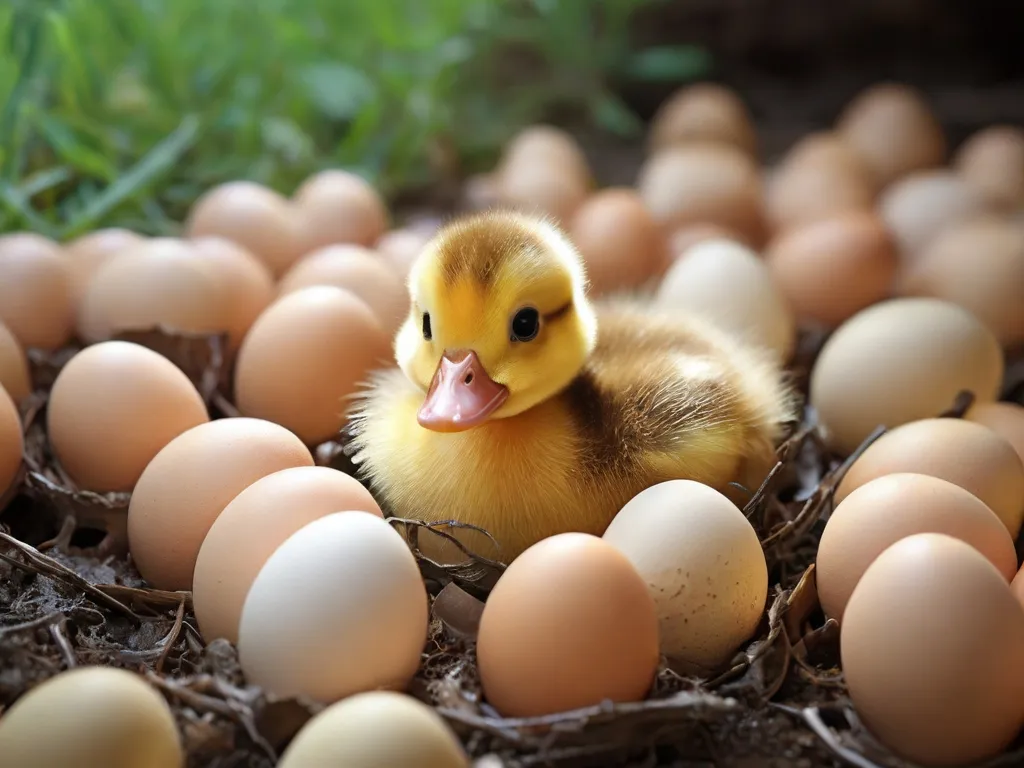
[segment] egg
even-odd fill
[[[360,510],[382,517],[382,512],[370,494],[357,480],[339,471],[326,467],[298,466],[274,472],[254,481],[225,506],[215,518],[200,546],[192,575],[194,608],[200,631],[207,642],[222,637],[237,643],[239,621],[246,596],[253,581],[266,561],[281,543],[307,523],[342,510]]]
[[[997,515],[1014,539],[1019,534],[1024,513],[1024,466],[1011,445],[993,431],[982,425],[961,419],[947,418],[933,418],[911,422],[883,434],[853,464],[836,490],[835,501],[839,504],[856,489],[881,476],[903,472],[926,474],[949,481],[973,493]]]
[[[668,148],[650,157],[639,170],[637,188],[645,204],[657,222],[670,232],[685,225],[700,224],[714,224],[740,233],[746,241],[758,246],[764,241],[765,228],[761,183],[758,167],[746,154],[731,146],[712,144],[689,144]]]
[[[131,491],[148,464],[164,446],[183,432],[209,420],[206,408],[201,396],[184,373],[166,358],[143,346],[128,342],[110,341],[88,347],[77,354],[63,367],[52,386],[47,410],[47,425],[50,445],[61,465],[81,489],[99,492]]]
[[[980,217],[947,227],[933,238],[907,270],[899,285],[902,295],[929,296],[947,300],[967,309],[990,328],[1005,347],[1024,343],[1024,302],[1020,299],[1024,284],[1024,230],[1011,222],[993,217]]]
[[[584,259],[592,295],[597,295],[611,291],[636,287],[662,271],[667,258],[667,243],[663,233],[646,209],[643,202],[634,190],[623,188],[608,188],[595,193],[576,212],[569,227],[569,235]]]
[[[239,350],[234,373],[236,403],[242,415],[270,420],[285,426],[311,446],[336,436],[346,421],[345,398],[353,394],[373,369],[394,364],[388,337],[368,306],[353,294],[335,287],[315,286],[296,291],[277,300],[257,318]]]
[[[402,765],[411,768],[470,768],[469,759],[452,730],[434,709],[407,695],[390,691],[373,691],[353,695],[324,709],[305,725],[290,743],[278,764],[279,768],[307,768],[320,765],[336,765],[348,768],[395,768]]]
[[[15,232],[0,235],[0,319],[24,349],[33,348],[55,350],[67,343],[71,337],[74,317],[74,297],[71,273],[59,246],[52,241],[34,233]]]
[[[907,537],[889,547],[868,567],[849,600],[841,630],[841,654],[844,677],[858,717],[877,738],[899,756],[919,764],[941,766],[972,764],[996,755],[1012,742],[1024,722],[1024,614],[999,571],[970,545],[944,534],[925,533]]]
[[[745,104],[735,92],[721,85],[712,83],[697,83],[679,89],[661,104],[652,119],[648,141],[648,150],[656,152],[676,144],[712,141],[729,144],[752,156],[756,151],[756,134],[752,120]]]
[[[412,264],[432,237],[432,233],[410,228],[404,228],[388,231],[378,239],[374,247],[380,258],[403,280],[407,277]]]
[[[329,285],[350,291],[364,301],[373,311],[383,328],[390,334],[394,333],[408,314],[410,307],[409,295],[400,277],[374,252],[364,247],[352,245],[333,245],[312,252],[300,259],[281,279],[278,292],[282,295],[312,286]]]
[[[964,416],[967,420],[981,424],[991,429],[1002,437],[1013,446],[1019,457],[1024,461],[1024,407],[1015,403],[1005,402],[980,402],[972,405]]]
[[[24,693],[0,718],[0,754],[6,766],[21,768],[54,768],[59,765],[85,768],[184,768],[186,759],[174,718],[164,698],[138,674],[114,667],[83,666],[60,673]]]
[[[724,239],[750,246],[749,242],[736,232],[714,224],[693,224],[682,226],[674,230],[668,239],[669,251],[669,261],[665,264],[666,269],[693,246],[707,240]]]
[[[497,182],[499,198],[505,206],[533,214],[549,216],[563,226],[567,225],[588,196],[589,188],[586,178],[555,162],[530,158],[523,158],[508,163],[502,170]]]
[[[904,298],[885,301],[857,313],[838,328],[821,349],[811,373],[809,399],[826,431],[829,444],[842,455],[852,453],[878,426],[895,427],[914,420],[936,416],[951,407],[960,390],[972,391],[979,401],[994,401],[1001,387],[1004,369],[1003,354],[997,339],[977,318],[954,304],[931,298]]]
[[[591,174],[586,157],[575,138],[571,133],[555,126],[544,124],[537,124],[524,127],[513,136],[505,146],[494,177],[497,187],[501,186],[501,178],[509,167],[521,164],[540,165],[547,165],[563,171],[565,175],[572,177],[584,187],[590,186]]]
[[[998,210],[1011,211],[1024,208],[1024,131],[1020,127],[1007,125],[992,125],[973,134],[963,143],[957,152],[952,164],[965,181],[978,192],[987,204]]]
[[[879,186],[884,186],[911,172],[942,165],[946,152],[946,140],[941,127],[924,97],[917,89],[898,83],[880,83],[866,89],[860,93],[847,105],[838,118],[836,125],[837,132],[852,146],[871,168]]]
[[[3,508],[6,494],[12,487],[18,476],[21,466],[24,447],[22,426],[17,408],[14,402],[1,385],[0,387],[0,511]]]
[[[644,581],[624,554],[607,542],[590,534],[566,533],[540,540],[513,560],[490,593],[481,615],[477,644],[478,669],[486,700],[505,717],[531,717],[598,705],[603,701],[626,702],[643,700],[651,686],[659,664],[658,618],[655,605]]]
[[[260,570],[247,595],[240,622],[238,647],[240,664],[249,681],[280,697],[303,695],[325,704],[361,692],[377,689],[404,690],[417,671],[427,635],[429,617],[427,593],[416,561],[401,535],[383,518],[357,511],[342,511],[310,522],[294,533],[277,548]]]
[[[673,664],[703,674],[712,673],[725,664],[756,630],[764,610],[768,585],[767,565],[757,534],[742,513],[726,496],[707,486],[690,480],[672,480],[649,487],[633,498],[617,513],[602,538],[624,553],[645,581],[657,608],[661,650]]]
[[[920,533],[943,533],[970,544],[989,560],[1009,582],[1016,573],[1016,556],[1013,542],[1006,527],[989,507],[969,491],[940,478],[917,473],[896,473],[880,476],[861,485],[847,495],[829,517],[820,541],[815,570],[818,596],[826,615],[841,621],[849,598],[867,567],[892,544],[908,536]]]
[[[27,357],[19,342],[5,325],[0,321],[0,384],[15,402],[19,403],[27,397],[32,391],[31,377]]]
[[[240,180],[223,183],[210,188],[196,199],[184,225],[187,237],[218,236],[234,241],[261,260],[276,277],[284,273],[303,253],[298,216],[291,203],[278,193],[255,182]]]
[[[461,197],[463,206],[470,211],[479,211],[498,206],[500,202],[497,183],[497,173],[482,173],[473,175],[467,178],[464,184]]]
[[[79,302],[92,278],[102,265],[119,252],[131,246],[136,246],[145,240],[143,236],[124,228],[104,228],[87,233],[65,244],[63,253],[70,270],[75,303]]]
[[[294,193],[293,198],[300,220],[302,253],[306,253],[335,244],[351,244],[370,246],[388,229],[389,215],[385,204],[375,189],[360,175],[337,169],[329,169],[315,174],[306,179]]]
[[[887,229],[874,213],[866,212],[847,212],[792,228],[772,240],[765,254],[765,261],[775,284],[781,289],[798,318],[830,327],[838,325],[856,313],[887,297],[896,274],[898,261],[895,244]]]
[[[787,302],[773,281],[767,265],[756,253],[739,243],[723,239],[714,239],[698,243],[676,259],[663,278],[655,297],[655,305],[663,308],[688,311],[706,318],[738,338],[771,350],[781,359],[787,359],[795,343],[795,321]]]

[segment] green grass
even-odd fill
[[[626,30],[629,17],[640,7],[664,0],[428,0],[7,0],[0,9],[0,225],[4,229],[29,228],[60,239],[100,226],[120,225],[151,233],[173,233],[192,200],[212,184],[235,178],[253,179],[289,194],[306,175],[324,167],[347,167],[364,174],[385,192],[429,182],[431,150],[443,141],[471,168],[488,164],[506,138],[522,124],[542,118],[554,107],[570,107],[608,129],[627,136],[640,131],[639,121],[606,88],[610,77],[680,81],[702,74],[707,62],[691,48],[633,51]],[[529,67],[529,77],[515,77],[516,67]]]

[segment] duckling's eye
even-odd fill
[[[424,313],[422,317],[422,332],[424,340],[429,341],[432,339],[432,333],[429,313]]]
[[[534,308],[527,307],[519,310],[513,318],[511,325],[511,340],[525,342],[533,340],[538,335],[540,324],[540,317],[538,311]]]

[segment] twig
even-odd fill
[[[163,667],[173,646],[177,641],[183,627],[185,607],[185,601],[183,598],[179,604],[173,627],[163,641],[164,646],[155,666],[156,673],[162,673]]]
[[[7,636],[48,626],[65,617],[61,612],[55,612],[18,624],[0,627],[0,640]]]
[[[61,614],[60,619],[49,625],[49,632],[52,638],[57,645],[66,664],[68,669],[76,667],[77,663],[74,651],[65,631],[67,623],[67,618]]]
[[[826,746],[838,757],[857,768],[884,768],[861,754],[841,744],[835,734],[823,721],[818,707],[808,707],[800,709],[772,702],[770,706],[798,718],[802,719]]]

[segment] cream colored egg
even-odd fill
[[[585,155],[573,135],[563,129],[548,124],[537,124],[524,127],[512,137],[505,147],[500,161],[496,170],[495,181],[511,166],[527,163],[531,165],[547,165],[559,168],[587,187],[590,182],[591,174]]]
[[[30,371],[26,354],[18,341],[6,326],[0,321],[0,384],[15,402],[19,403],[31,393],[32,389]]]
[[[303,254],[334,244],[347,243],[369,246],[386,231],[389,221],[387,208],[377,191],[362,177],[343,170],[326,170],[309,177],[296,191],[293,197],[300,224],[300,239]]]
[[[968,138],[959,149],[953,161],[953,165],[971,187],[976,189],[990,206],[1005,211],[1012,211],[1024,208],[1024,131],[1020,127],[1007,125],[993,125],[978,131]]]
[[[15,232],[0,235],[0,322],[4,323],[24,349],[35,348],[55,350],[68,342],[72,334],[74,315],[74,297],[71,272],[58,244],[44,237],[30,232]]]
[[[733,145],[751,155],[755,154],[757,139],[754,125],[746,105],[736,93],[721,85],[713,83],[698,83],[681,88],[662,103],[652,119],[648,141],[649,150],[657,152],[671,145],[693,142],[714,141]]]
[[[567,166],[540,159],[525,157],[508,163],[502,170],[497,182],[497,193],[505,205],[530,214],[550,216],[566,227],[586,199],[590,191],[586,178],[573,171]]]

